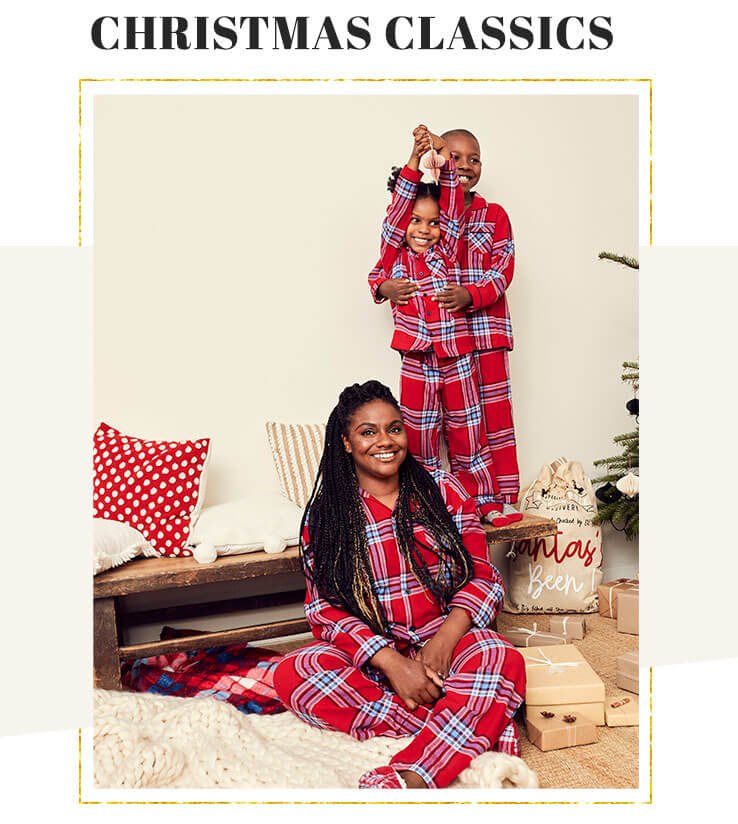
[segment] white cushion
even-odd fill
[[[152,556],[157,554],[151,545],[139,531],[125,523],[99,518],[93,518],[93,575],[118,566],[140,555]]]
[[[253,495],[236,501],[203,508],[201,513],[192,531],[189,544],[194,547],[203,546],[204,553],[195,552],[195,557],[203,562],[210,554],[210,547],[214,547],[218,555],[236,554],[262,550],[275,553],[283,551],[286,546],[293,546],[299,543],[299,530],[302,514],[301,508],[283,496],[274,493]]]

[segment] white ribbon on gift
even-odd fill
[[[530,665],[533,666],[548,665],[548,673],[555,674],[564,672],[566,667],[575,667],[582,663],[578,661],[568,662],[554,662],[544,653],[542,648],[538,648],[538,651],[542,657],[540,658],[530,658],[528,661],[538,662]]]
[[[523,627],[512,628],[509,632],[518,632],[526,634],[525,643],[525,647],[529,647],[530,640],[535,636],[544,637],[548,637],[560,639],[562,637],[553,633],[549,633],[537,630],[537,622],[533,622],[533,630]]]
[[[567,623],[569,619],[572,616],[563,616],[562,619],[561,630],[561,634],[565,635],[563,636],[568,636],[567,627]],[[583,628],[582,626],[582,630],[583,632]]]
[[[622,579],[609,588],[608,598],[609,602],[609,613],[610,617],[613,617],[613,594],[615,589],[626,584],[636,585],[631,586],[631,590],[639,590],[639,583],[638,579]]]

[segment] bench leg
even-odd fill
[[[94,685],[99,688],[106,689],[121,689],[119,648],[115,598],[94,599]]]

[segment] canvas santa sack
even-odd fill
[[[559,533],[555,536],[516,541],[510,550],[509,584],[503,609],[513,613],[562,612],[596,612],[598,608],[598,586],[602,577],[602,546],[601,527],[592,523],[597,511],[596,500],[591,482],[579,462],[558,458],[550,464],[543,466],[538,477],[522,496],[521,512],[557,520]]]

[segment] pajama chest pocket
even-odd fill
[[[475,254],[483,254],[492,252],[493,244],[493,234],[488,230],[473,230],[468,233],[468,244],[469,252]]]

